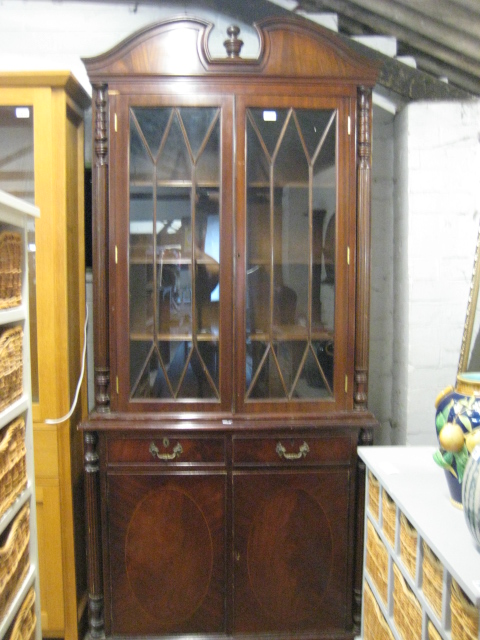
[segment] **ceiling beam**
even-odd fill
[[[424,71],[432,75],[432,81],[435,85],[441,82],[446,92],[444,97],[458,98],[468,98],[474,96],[480,95],[480,78],[467,74],[456,68],[441,62],[422,53],[415,49],[412,49],[407,45],[399,43],[397,56],[406,56],[413,57],[417,64],[417,72]],[[371,31],[363,25],[343,16],[339,16],[339,27],[341,32],[353,35],[371,35]],[[440,91],[436,89],[432,92],[435,96],[442,97],[443,93],[441,86]],[[451,84],[446,85],[442,78],[448,78]],[[383,83],[385,80],[381,74],[379,82]],[[459,92],[457,96],[455,87],[459,87]],[[423,79],[420,84],[426,87]],[[398,64],[405,66],[399,59]],[[429,97],[425,94],[424,98]]]
[[[476,97],[480,92],[472,92],[444,82],[429,73],[410,67],[394,58],[385,55],[349,38],[349,36],[338,34],[342,39],[361,54],[372,58],[380,63],[380,71],[376,84],[396,94],[402,99],[408,101],[431,100],[460,100],[467,101]]]
[[[478,12],[476,13],[459,5],[454,7],[452,5],[452,0],[396,0],[396,2],[402,5],[407,6],[425,17],[429,20],[434,19],[446,25],[453,27],[462,32],[470,34],[480,40],[480,2],[477,2],[477,6]]]
[[[480,78],[474,77],[470,75],[462,73],[458,68],[451,67],[447,65],[439,63],[437,60],[416,51],[409,51],[407,47],[401,54],[414,56],[418,67],[438,78],[446,77],[450,83],[464,89],[474,95],[480,95]]]
[[[470,58],[474,61],[480,61],[480,42],[479,38],[466,33],[457,26],[453,27],[443,24],[436,19],[434,14],[427,17],[424,12],[420,12],[394,0],[348,0],[347,4],[354,5],[364,10],[368,10],[371,14],[387,20],[403,33],[415,34],[420,38],[427,38],[431,41]]]
[[[299,0],[299,7],[306,10],[307,6],[311,9],[313,4],[316,11],[326,9],[333,11],[369,28],[374,32],[382,34],[392,35],[402,42],[408,43],[412,49],[416,49],[451,66],[480,79],[480,62],[469,58],[464,55],[445,46],[438,44],[432,40],[414,33],[405,27],[357,6],[353,3],[345,0]]]
[[[451,0],[453,4],[454,4],[461,8],[472,12],[480,15],[480,3],[476,0]]]

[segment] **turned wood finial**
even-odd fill
[[[227,52],[229,58],[236,58],[240,57],[240,51],[244,44],[242,40],[238,38],[240,32],[240,28],[236,25],[232,25],[227,28],[227,33],[229,38],[223,42]]]

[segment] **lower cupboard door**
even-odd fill
[[[321,472],[275,473],[249,472],[234,474],[234,628],[236,633],[270,633],[274,634],[346,632],[351,628],[352,557],[353,550],[349,512],[349,471],[344,469]]]
[[[225,515],[226,475],[211,474],[172,474],[161,476],[111,475],[108,480],[108,538],[109,574],[106,598],[110,605],[110,612],[106,606],[106,616],[110,618],[110,631],[111,635],[132,634],[220,633],[225,631]]]

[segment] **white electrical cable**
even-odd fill
[[[46,419],[44,422],[47,424],[59,424],[69,419],[72,415],[75,409],[80,391],[84,375],[86,362],[87,338],[88,310],[88,305],[86,305],[86,309],[84,329],[84,341],[82,359],[82,365],[79,379],[74,399],[69,413],[62,417],[57,419]]]

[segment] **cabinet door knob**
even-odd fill
[[[171,453],[160,453],[158,448],[153,441],[150,445],[149,450],[151,454],[154,458],[158,458],[160,460],[166,461],[170,461],[175,459],[180,456],[183,452],[183,448],[179,442],[175,445]],[[168,446],[168,440],[166,440],[166,444],[164,440],[164,447]]]
[[[304,441],[297,453],[287,453],[286,448],[279,441],[276,447],[276,451],[280,458],[283,458],[287,460],[297,460],[303,457],[305,457],[310,450],[308,444]]]

